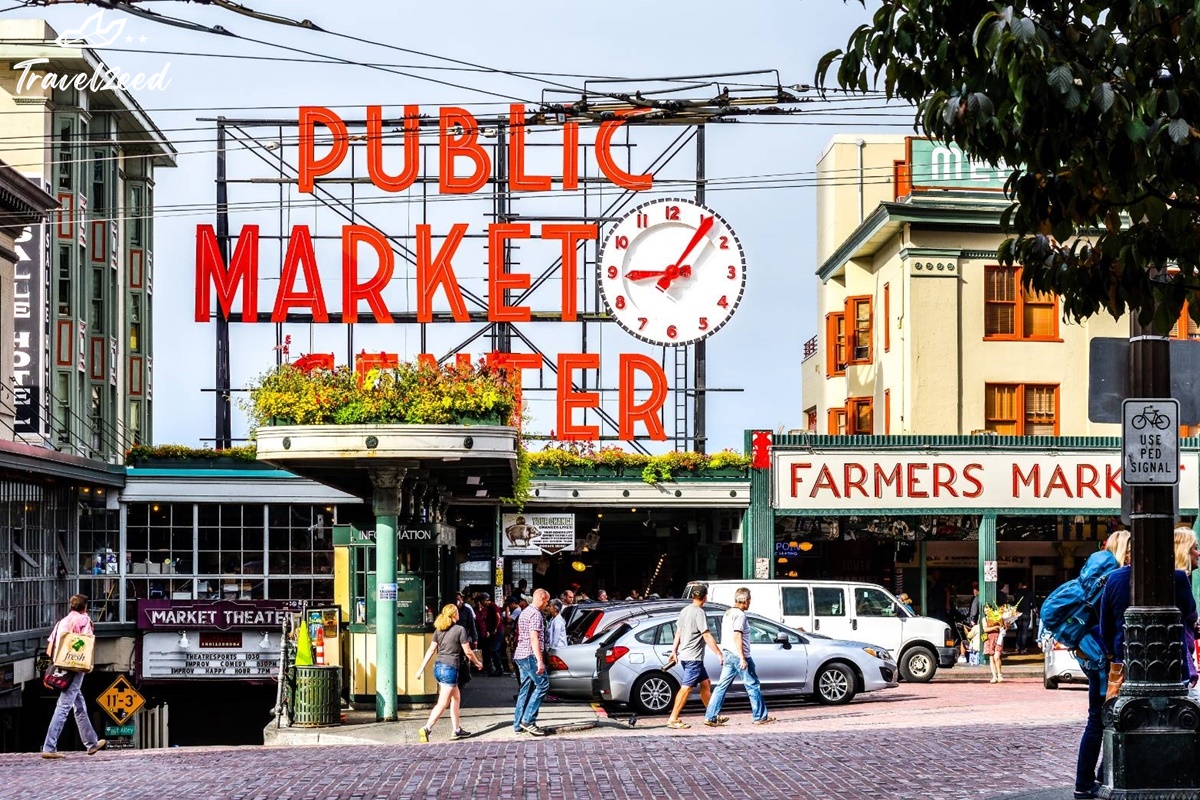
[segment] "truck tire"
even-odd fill
[[[936,673],[938,666],[938,660],[936,654],[926,646],[915,646],[905,652],[900,661],[899,668],[901,675],[905,681],[916,683],[925,683],[931,681]]]

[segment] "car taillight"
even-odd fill
[[[562,659],[555,655],[552,655],[548,662],[549,669],[553,671],[565,671],[569,669],[566,663]]]
[[[606,650],[604,655],[605,665],[611,665],[621,658],[629,652],[629,648],[624,646],[616,646]]]
[[[956,641],[953,636],[951,631],[948,627],[944,629],[944,639],[946,647],[953,647],[956,645]]]

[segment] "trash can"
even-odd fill
[[[294,684],[292,710],[293,714],[292,725],[300,727],[312,727],[340,725],[340,680],[341,668],[337,666],[295,666],[294,671]]]

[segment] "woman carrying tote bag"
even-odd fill
[[[57,759],[65,756],[57,750],[57,743],[69,714],[73,711],[80,736],[87,749],[87,754],[91,755],[105,748],[107,743],[105,739],[99,739],[89,719],[85,700],[80,693],[85,672],[71,672],[71,679],[60,695],[46,735],[41,754],[42,758]],[[76,593],[69,600],[70,612],[57,623],[49,638],[47,652],[53,660],[61,636],[74,633],[94,635],[92,622],[87,613],[88,597]]]

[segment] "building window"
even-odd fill
[[[846,318],[852,321],[849,363],[856,364],[872,362],[872,301],[870,297],[857,297],[848,299],[846,303]]]
[[[57,307],[59,316],[71,316],[72,300],[71,261],[72,247],[68,245],[59,245],[58,250],[57,279],[58,287]]]
[[[815,406],[806,411],[806,419],[805,428],[808,432],[817,433],[817,410]]]
[[[137,400],[130,400],[129,405],[128,430],[129,430],[131,442],[135,445],[142,444],[141,425],[141,402]]]
[[[844,374],[848,358],[845,317],[844,313],[827,314],[826,321],[827,328],[826,333],[827,351],[826,368],[827,376],[831,377]]]
[[[59,139],[57,143],[56,153],[58,184],[58,189],[70,191],[73,186],[73,173],[75,166],[73,155],[73,121],[68,118],[60,121],[59,126]]]
[[[1015,340],[1056,340],[1058,336],[1058,312],[1056,295],[1041,293],[1021,287],[1021,269],[989,265],[985,271],[985,338]]]
[[[1200,325],[1193,321],[1189,315],[1188,305],[1185,303],[1181,311],[1180,316],[1170,332],[1170,338],[1177,339],[1200,340]]]
[[[141,316],[141,310],[142,302],[139,294],[134,293],[130,295],[129,318],[129,347],[131,353],[141,353],[141,325],[142,321]]]
[[[140,247],[144,245],[145,207],[145,187],[136,184],[131,186],[130,205],[129,211],[130,239],[131,246]]]
[[[847,402],[847,433],[861,435],[872,435],[874,431],[873,424],[873,398],[850,398]]]
[[[1059,432],[1059,387],[1055,385],[1012,384],[988,384],[985,388],[986,419],[985,424],[986,429],[1002,435],[1023,436],[1033,436],[1037,435],[1056,436]]]
[[[828,435],[845,435],[847,432],[847,416],[845,408],[833,408],[828,411]]]
[[[883,337],[883,346],[884,352],[890,352],[890,328],[891,324],[890,303],[890,284],[885,283],[883,289],[883,303],[884,309],[883,314],[884,318]]]

